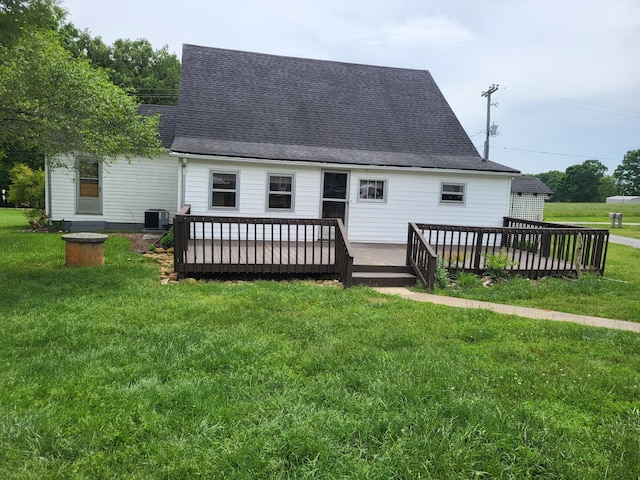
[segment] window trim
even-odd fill
[[[451,205],[466,205],[467,188],[467,184],[459,182],[441,182],[440,193],[440,204]],[[445,187],[448,186],[462,187],[462,192],[445,192]],[[458,195],[461,197],[460,200],[445,199],[443,198],[445,194],[450,195]]]
[[[265,211],[271,211],[276,212],[280,211],[291,212],[295,212],[295,198],[296,176],[294,172],[266,172],[266,185],[265,192],[266,190],[265,203]],[[271,176],[291,177],[291,192],[275,191],[271,191]],[[272,194],[287,194],[291,196],[291,204],[290,208],[284,208],[270,207],[269,199]]]
[[[75,169],[75,213],[79,215],[103,215],[103,167],[102,162],[95,158],[87,155],[83,155],[76,158]],[[91,196],[81,195],[82,187],[83,183],[82,179],[86,179],[97,180],[97,196]],[[96,167],[96,177],[83,175],[82,162],[94,164]],[[93,202],[88,199],[95,199]]]
[[[225,211],[239,210],[240,196],[240,171],[236,170],[214,169],[209,169],[209,190],[208,209],[211,210],[227,210]],[[216,192],[224,192],[228,193],[233,191],[235,194],[235,206],[216,206],[212,205],[214,193],[213,178],[215,173],[227,175],[231,174],[236,176],[236,181],[235,190],[225,189],[215,189]]]
[[[387,203],[388,194],[389,180],[385,178],[378,178],[362,177],[358,179],[358,186],[357,201],[367,203]],[[382,182],[383,186],[383,193],[382,198],[362,198],[361,196],[362,182]]]

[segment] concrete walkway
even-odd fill
[[[515,315],[528,318],[578,323],[584,325],[631,331],[640,333],[640,323],[595,317],[522,307],[499,304],[424,293],[414,292],[402,287],[382,287],[374,289],[380,293],[396,295],[406,299],[443,305],[460,308],[468,308],[485,309],[502,314]]]
[[[610,242],[613,243],[625,245],[637,248],[640,248],[640,239],[637,239],[619,236],[610,234],[609,239]]]

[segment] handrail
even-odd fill
[[[427,243],[431,245],[443,259],[444,266],[450,272],[467,271],[479,274],[484,272],[491,257],[503,257],[506,273],[518,274],[533,278],[549,275],[562,275],[577,270],[576,265],[583,270],[603,274],[605,265],[609,234],[608,230],[583,228],[553,224],[547,227],[545,223],[524,220],[528,227],[479,227],[427,224],[415,224],[416,228],[422,232]],[[583,239],[583,248],[577,251],[578,235]],[[505,217],[505,223],[512,219]]]
[[[426,240],[415,223],[409,223],[407,250],[407,265],[411,267],[418,278],[426,288],[433,290],[435,283],[435,274],[437,266],[437,256],[435,251],[432,247]]]
[[[175,215],[174,220],[174,268],[179,275],[217,275],[224,274],[257,275],[338,275],[346,288],[352,285],[353,255],[343,223],[337,219],[310,219],[223,217],[192,215]]]
[[[178,210],[177,215],[186,215],[190,213],[191,205],[189,204],[185,204]]]
[[[354,256],[343,221],[338,217],[336,227],[336,266],[344,287],[349,289],[353,284],[353,268]]]

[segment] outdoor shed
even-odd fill
[[[629,203],[632,204],[640,204],[640,196],[637,196],[631,195],[629,196],[617,196],[607,197],[606,199],[606,203],[617,204]]]
[[[509,217],[537,221],[543,221],[544,217],[544,202],[552,197],[554,192],[545,185],[542,181],[535,177],[517,176],[512,179],[511,185],[510,208]]]

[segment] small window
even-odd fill
[[[237,208],[238,181],[238,174],[233,172],[212,171],[211,176],[211,200],[210,204],[211,208]]]
[[[441,203],[445,203],[464,204],[465,200],[465,184],[441,183]]]
[[[283,174],[268,174],[268,189],[267,194],[268,200],[267,209],[288,210],[293,210],[293,192],[294,180],[293,175]]]
[[[368,201],[372,201],[383,202],[386,200],[387,182],[386,180],[365,180],[360,180],[359,196],[359,200]]]

